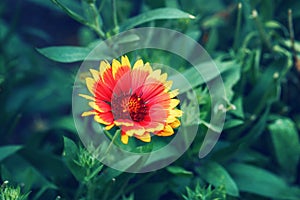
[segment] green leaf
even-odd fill
[[[223,166],[215,162],[209,162],[204,165],[200,167],[197,171],[205,180],[206,181],[216,187],[224,185],[226,190],[226,193],[233,196],[239,196],[239,191],[237,186],[235,182]]]
[[[295,125],[293,121],[287,118],[280,118],[282,119],[278,119],[267,127],[270,129],[271,135],[277,161],[281,167],[286,173],[286,174],[291,181],[296,178],[297,169],[298,161],[299,163],[300,151],[300,146],[298,133],[296,129]]]
[[[0,147],[0,162],[6,158],[10,156],[15,153],[23,147],[20,145],[12,145],[10,146],[4,146]]]
[[[240,191],[252,193],[271,198],[277,199],[292,200],[296,200],[300,198],[299,190],[288,185],[280,178],[274,174],[263,169],[253,166],[245,164],[235,163],[237,164],[232,164],[227,168],[237,184]]]
[[[240,65],[236,65],[235,67],[230,70],[227,71],[222,74],[222,77],[224,81],[226,97],[230,102],[234,94],[233,87],[239,80],[240,78]]]
[[[87,57],[91,50],[89,48],[74,46],[52,46],[54,47],[49,47],[37,49],[37,51],[48,58],[53,60],[56,61],[66,63],[81,61],[85,59]]]
[[[244,121],[239,119],[229,119],[229,120],[225,122],[223,130],[224,128],[224,130],[228,129],[241,125],[245,122]]]
[[[207,82],[215,78],[221,74],[219,73],[224,73],[234,68],[239,68],[239,64],[233,61],[228,61],[224,62],[216,61],[215,63],[217,67],[218,71],[213,68],[209,67],[206,67],[212,64],[209,62],[202,63],[199,65],[195,67],[201,69],[201,70],[206,76],[205,78]],[[170,76],[169,79],[172,80],[180,80],[182,75],[188,80],[191,85],[192,89],[193,88],[205,83],[205,80],[201,77],[199,73],[195,68],[191,67],[189,69],[185,70],[182,74],[178,74]],[[189,90],[190,88],[183,84],[182,84],[178,81],[173,81],[173,87],[179,89],[181,93],[183,93]]]
[[[190,176],[194,174],[190,171],[188,171],[181,167],[177,166],[168,166],[166,169],[166,170],[175,175],[182,175],[186,176],[186,175]]]
[[[83,181],[85,176],[85,170],[75,162],[74,161],[77,157],[79,151],[75,143],[70,139],[66,137],[64,137],[64,154],[65,162],[67,166],[72,173],[78,181]]]
[[[178,9],[172,8],[158,8],[160,9],[151,10],[143,13],[139,15],[134,17],[127,20],[120,26],[120,30],[123,31],[133,28],[144,23],[149,22],[154,20],[165,19],[176,19],[187,18],[192,19],[196,18],[192,15],[188,13],[182,11]]]
[[[75,126],[73,117],[64,117],[60,118],[53,123],[51,127],[53,128],[64,129],[70,131],[74,133],[77,133],[77,130]]]

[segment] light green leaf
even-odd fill
[[[81,61],[85,59],[88,55],[90,53],[90,49],[89,48],[73,46],[52,46],[54,47],[49,47],[37,49],[37,51],[48,58],[53,60],[56,61],[66,63]]]
[[[297,166],[299,161],[300,153],[300,146],[298,133],[296,129],[295,125],[293,121],[287,118],[280,118],[282,119],[278,119],[267,127],[270,129],[271,135],[277,161],[281,167],[286,173],[286,174],[291,181],[296,177],[297,170]]]
[[[166,169],[167,171],[175,175],[182,175],[187,176],[185,175],[189,176],[191,176],[194,174],[190,171],[188,171],[181,167],[177,166],[168,166]]]
[[[19,145],[12,145],[10,146],[4,146],[0,147],[0,162],[11,155],[15,153],[23,147]]]
[[[269,21],[265,23],[265,25],[267,28],[278,29],[282,28],[282,25],[276,21]]]
[[[164,19],[174,19],[187,18],[192,19],[196,18],[192,15],[175,8],[158,8],[160,9],[151,10],[143,13],[139,15],[134,17],[127,20],[120,26],[120,30],[123,31],[133,28],[141,24],[155,20]]]
[[[223,185],[225,186],[226,192],[228,194],[234,196],[239,196],[239,191],[237,186],[235,182],[223,166],[215,162],[209,162],[204,165],[200,167],[197,171],[205,180],[206,181],[216,187]]]
[[[240,191],[242,191],[256,194],[271,198],[277,199],[292,200],[299,200],[300,196],[299,190],[295,189],[288,185],[279,177],[272,173],[265,170],[264,169],[249,165],[236,163],[237,164],[232,164],[227,168],[237,184]]]

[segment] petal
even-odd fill
[[[88,89],[91,94],[95,95],[94,88],[95,88],[95,84],[96,84],[95,80],[89,77],[87,77],[86,80],[86,84]]]
[[[106,130],[110,130],[114,125],[114,123],[111,124],[106,126],[105,129]]]
[[[150,142],[151,141],[151,137],[150,133],[145,133],[142,135],[135,135],[133,136],[140,140],[144,142]]]
[[[109,102],[111,101],[112,91],[109,87],[106,87],[108,86],[101,81],[103,80],[99,80],[97,84],[96,83],[95,93],[95,97],[96,101],[105,101]]]
[[[170,125],[166,125],[163,131],[161,131],[157,133],[156,134],[156,135],[161,136],[170,136],[174,134],[174,130],[173,129]]]
[[[180,126],[181,122],[177,119],[175,121],[169,124],[172,128],[176,128]]]
[[[181,110],[175,109],[177,110],[171,110],[169,111],[169,115],[167,119],[167,123],[172,123],[178,119],[175,117],[181,117],[183,113]]]
[[[122,131],[126,132],[126,134],[130,136],[135,135],[142,135],[146,132],[145,131],[144,127],[140,126],[139,125],[135,123],[134,126],[122,126]]]
[[[151,133],[158,131],[159,131],[163,130],[164,126],[162,123],[155,122],[151,122],[149,125],[145,126],[144,127],[145,131]]]
[[[121,140],[123,144],[128,144],[128,135],[125,134],[127,133],[121,132]]]
[[[111,111],[111,106],[107,103],[103,101],[99,100],[101,101],[97,100],[96,103],[96,105],[102,110],[99,112],[107,112]]]
[[[122,66],[127,66],[131,68],[131,65],[129,60],[127,56],[125,55],[126,56],[122,56],[121,59]]]
[[[115,80],[115,78],[116,74],[121,66],[121,64],[118,60],[114,59],[113,58],[112,65],[112,74]]]
[[[180,102],[180,100],[176,99],[171,99],[170,102],[170,108],[175,108]]]
[[[87,111],[85,112],[84,112],[80,115],[83,117],[90,116],[91,115],[95,115],[98,113],[95,111]]]
[[[169,92],[170,98],[174,98],[175,97],[179,94],[179,90],[177,89]]]
[[[96,113],[98,114],[94,116],[94,120],[99,123],[106,125],[110,125],[113,121],[112,115],[111,112],[106,112],[108,113]]]
[[[114,124],[117,126],[133,126],[134,124],[135,123],[131,120],[125,119],[118,119],[114,121]]]
[[[150,81],[149,82],[153,81],[151,82],[160,82],[159,79],[160,81],[161,74],[161,70],[156,70],[151,73],[150,74],[147,79],[148,80],[148,79],[152,81]]]
[[[92,69],[90,69],[90,73],[92,74],[94,80],[97,81],[99,80],[100,76],[100,75],[99,71]]]
[[[101,77],[102,77],[102,85],[105,86],[112,91],[113,91],[114,88],[116,83],[115,79],[113,77],[112,72],[112,68],[110,68],[105,71],[103,73]]]
[[[101,61],[100,64],[99,69],[101,77],[103,76],[104,72],[108,70],[109,68],[110,70],[110,66],[111,67],[109,63],[105,60],[106,61]]]
[[[167,73],[165,73],[160,76],[159,81],[163,83],[166,82],[167,78]]]
[[[95,101],[95,98],[88,95],[82,94],[77,94],[80,96],[88,100]]]
[[[99,112],[103,112],[103,110],[94,102],[92,101],[88,103],[90,107]]]
[[[144,66],[143,60],[141,59],[140,59],[136,61],[133,67],[133,69],[139,68]]]
[[[153,71],[151,66],[148,62],[144,65],[143,70],[148,72],[151,73],[153,72],[151,71]]]
[[[164,85],[165,88],[165,92],[169,91],[171,89],[173,82],[174,81],[166,81]]]

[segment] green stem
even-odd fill
[[[111,139],[111,141],[105,152],[103,158],[99,161],[102,162],[104,160],[111,148],[113,144],[119,135],[120,131],[116,131],[114,135]]]
[[[118,191],[111,200],[115,200],[119,199],[119,198],[122,194],[126,194],[124,192],[124,190],[133,176],[135,175],[133,174],[129,174],[128,176],[122,185],[121,188],[118,189]]]
[[[117,11],[116,0],[112,0],[112,4],[113,14],[113,20],[115,28],[115,30],[118,34],[119,30],[118,22],[117,15]]]
[[[136,182],[131,184],[127,187],[126,188],[125,192],[123,193],[127,193],[135,189],[137,186],[142,185],[142,183],[143,183],[154,175],[156,173],[151,172],[153,173],[148,173],[148,174],[137,180],[139,181]]]
[[[240,40],[240,31],[241,27],[242,13],[242,3],[239,3],[238,6],[237,24],[235,33],[234,44],[233,46],[234,48],[235,53],[238,49],[238,47]]]
[[[273,51],[273,49],[270,41],[268,36],[267,35],[266,31],[264,29],[260,20],[258,16],[258,14],[256,10],[253,10],[252,12],[252,16],[255,22],[256,26],[258,30],[262,41],[266,46],[269,49],[267,50]]]
[[[91,3],[93,4],[90,4],[91,9],[93,14],[94,22],[95,29],[97,34],[98,34],[100,38],[105,39],[105,33],[102,31],[99,20],[100,15],[99,17],[99,12],[95,4],[96,3]]]
[[[296,66],[297,60],[297,52],[295,46],[295,41],[294,30],[293,26],[292,11],[290,8],[288,11],[288,22],[289,32],[290,36],[291,46],[293,57],[293,61]]]
[[[100,5],[98,9],[99,14],[103,8],[105,4],[106,0],[102,0]]]
[[[82,24],[89,27],[90,28],[96,32],[98,36],[102,39],[106,39],[104,32],[101,29],[99,25],[98,28],[96,24],[92,24],[87,21],[79,15],[66,7],[61,3],[57,0],[51,0],[52,2],[60,8],[67,14],[72,18]]]

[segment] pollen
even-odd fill
[[[128,105],[128,109],[130,116],[133,121],[139,122],[143,120],[147,113],[147,109],[148,110],[146,105],[142,98],[141,98],[135,94],[129,98]]]

